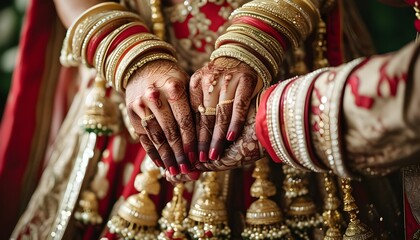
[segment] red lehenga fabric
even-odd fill
[[[43,167],[43,158],[48,140],[48,132],[40,132],[40,124],[47,124],[51,123],[52,105],[57,84],[57,76],[48,76],[51,70],[58,67],[58,59],[51,59],[53,55],[52,46],[55,38],[54,31],[57,23],[57,19],[52,1],[43,1],[33,0],[28,8],[20,42],[18,59],[7,103],[1,125],[0,137],[1,141],[0,148],[0,190],[1,194],[0,207],[0,224],[2,228],[0,239],[8,239],[21,211],[23,206],[27,203],[27,195],[33,191]],[[34,183],[28,186],[30,182]]]

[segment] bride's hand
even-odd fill
[[[217,160],[204,162],[195,161],[195,168],[201,171],[220,171],[232,169],[241,167],[244,165],[250,164],[262,158],[263,156],[263,151],[261,146],[258,141],[255,129],[256,113],[255,105],[256,104],[252,103],[249,110],[243,130],[241,134],[224,152]]]
[[[259,83],[257,73],[250,67],[247,64],[233,58],[220,57],[195,72],[190,81],[190,100],[192,108],[196,115],[199,160],[206,163],[209,159],[218,160],[223,153],[227,145],[227,141],[234,141],[241,135],[246,119],[251,100],[258,92],[262,88],[262,84]]]
[[[172,175],[166,170],[166,178],[169,182],[176,183],[197,180],[200,172],[207,171],[220,171],[232,169],[240,167],[244,165],[253,163],[263,157],[263,152],[262,148],[258,142],[255,130],[255,104],[251,104],[244,128],[243,132],[232,145],[230,145],[219,159],[214,161],[203,162],[195,161],[195,168],[200,171],[187,174],[179,174],[175,176]]]
[[[188,82],[188,75],[174,63],[169,61],[159,60],[147,64],[138,70],[130,79],[126,88],[126,103],[130,120],[140,139],[142,145],[155,164],[166,169],[173,175],[190,172],[196,155],[196,132],[187,92]]]

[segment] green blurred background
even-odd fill
[[[414,13],[413,9],[408,7],[402,8],[391,7],[380,3],[376,0],[354,0],[358,6],[361,14],[371,34],[378,53],[383,53],[396,50],[405,44],[411,41],[415,38],[415,31],[413,25],[414,17]],[[2,0],[0,3],[0,119],[2,115],[10,86],[10,82],[15,63],[18,42],[20,34],[20,30],[28,0]],[[351,0],[343,0],[346,1],[353,1]]]

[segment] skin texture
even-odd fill
[[[191,170],[191,164],[194,160],[195,153],[194,145],[196,141],[195,132],[195,128],[193,122],[193,115],[189,103],[187,91],[188,76],[174,63],[162,60],[149,63],[142,67],[133,75],[128,84],[126,90],[126,102],[128,111],[128,115],[137,133],[141,136],[140,141],[144,148],[155,163],[159,166],[164,165],[172,174],[176,174],[183,169],[187,171]],[[155,114],[152,118],[145,116],[149,116]]]
[[[106,1],[96,0],[77,0],[73,1],[59,0],[54,0],[54,1],[59,18],[67,29],[84,11],[93,6],[100,3],[104,2]]]
[[[168,172],[166,172],[166,179],[171,182],[175,183],[194,180],[198,179],[198,173],[205,171],[219,171],[237,168],[255,162],[263,157],[262,151],[262,147],[259,145],[255,131],[255,104],[251,104],[242,133],[235,142],[230,145],[219,159],[213,161],[201,162],[195,162],[195,168],[200,171],[195,171],[188,174],[184,174],[172,175]]]
[[[191,78],[190,83],[190,100],[192,108],[196,113],[197,134],[199,157],[200,162],[206,162],[209,160],[217,160],[227,146],[227,141],[235,141],[240,134],[244,126],[251,100],[261,88],[256,72],[246,64],[232,58],[218,58],[195,72]],[[217,115],[203,115],[198,110],[200,106],[207,108],[216,108]],[[224,103],[233,101],[230,105]]]

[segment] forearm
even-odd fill
[[[343,177],[352,177],[354,172],[363,173],[385,173],[390,169],[406,164],[406,159],[420,151],[420,114],[418,108],[420,97],[417,93],[420,91],[419,45],[412,43],[398,52],[366,59],[360,59],[335,68],[324,69],[301,77],[283,82],[272,88],[263,95],[257,117],[257,137],[275,161],[290,163],[296,167],[317,171],[331,169],[337,174]]]
[[[64,0],[54,0],[54,1],[58,15],[60,18],[65,27],[67,28],[85,11],[89,8],[97,4],[103,2],[107,2],[103,0],[74,0],[70,1]]]
[[[343,131],[346,151],[349,166],[358,171],[370,173],[380,172],[389,168],[402,166],[411,162],[411,156],[420,151],[420,114],[419,110],[420,74],[419,45],[411,45],[390,56],[375,57],[350,75],[344,94],[343,109],[346,127]]]

